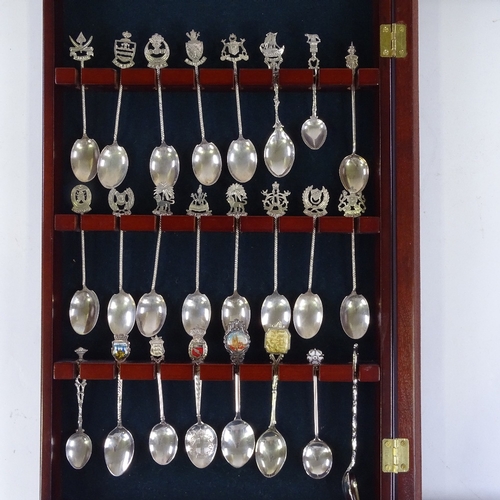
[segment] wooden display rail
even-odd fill
[[[102,362],[83,361],[80,369],[81,378],[89,380],[110,380],[116,378],[116,363],[112,361]],[[121,378],[125,380],[155,380],[155,363],[126,362],[121,365],[120,370]],[[312,381],[312,367],[308,364],[279,364],[279,375],[280,381],[293,382],[307,382]],[[325,382],[352,382],[352,364],[322,364],[320,368],[319,379]],[[272,381],[272,364],[241,364],[240,369],[240,377],[242,381]],[[231,381],[233,377],[232,364],[201,364],[200,369],[201,379],[207,381]],[[161,370],[162,380],[191,380],[193,376],[193,365],[189,363],[161,363]],[[77,363],[69,361],[54,362],[53,379],[58,380],[74,380],[77,374]],[[375,364],[362,364],[358,366],[359,382],[380,382],[380,366]]]
[[[54,230],[59,231],[75,231],[81,229],[87,231],[112,231],[120,229],[124,231],[158,231],[158,217],[154,215],[131,215],[116,217],[110,214],[85,214],[80,216],[73,214],[55,214],[54,219]],[[318,219],[318,233],[350,233],[354,229],[357,233],[366,234],[376,234],[380,232],[380,221],[378,217],[362,217],[354,218],[339,216],[325,216]],[[311,217],[303,216],[283,216],[278,219],[278,228],[280,232],[293,232],[310,233],[313,229],[313,221]],[[234,217],[230,216],[201,216],[200,230],[208,232],[234,232]],[[162,231],[192,232],[196,230],[195,218],[187,215],[162,216]],[[241,224],[240,228],[241,232],[273,232],[273,219],[268,216],[246,216],[240,218]]]
[[[200,68],[200,85],[206,90],[232,90],[234,81],[232,69],[220,69]],[[181,69],[169,68],[163,68],[160,74],[162,87],[180,90],[191,90],[195,88],[194,73],[193,69],[185,68]],[[279,84],[281,89],[286,90],[310,89],[313,83],[313,69],[280,69],[279,74]],[[272,71],[268,69],[247,69],[241,68],[239,72],[239,85],[242,90],[266,90],[272,88]],[[112,68],[83,68],[81,75],[81,83],[86,86],[117,87],[119,83],[119,72]],[[347,68],[325,68],[319,70],[318,83],[318,88],[324,90],[350,87],[352,79],[352,71]],[[153,68],[129,68],[121,71],[121,81],[125,88],[141,88],[148,87],[152,89],[156,88],[156,74]],[[55,68],[55,84],[65,86],[80,86],[79,73],[76,68],[66,67]],[[362,87],[371,87],[379,85],[379,68],[359,68],[357,75],[357,86]]]

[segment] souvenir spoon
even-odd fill
[[[234,283],[233,294],[224,300],[221,311],[221,317],[224,330],[226,331],[231,321],[240,320],[244,325],[247,329],[250,322],[251,313],[249,304],[246,298],[241,296],[237,291],[238,279],[238,261],[239,247],[240,225],[240,217],[247,215],[244,209],[247,202],[247,196],[243,187],[239,184],[234,183],[230,186],[226,192],[227,200],[230,205],[230,210],[227,215],[233,216],[235,220],[235,242],[234,265]]]
[[[269,354],[272,361],[272,398],[270,423],[268,429],[261,435],[257,441],[255,451],[255,458],[259,470],[265,477],[270,478],[276,476],[282,468],[287,458],[287,448],[286,441],[276,427],[276,411],[279,363],[284,355]],[[283,341],[286,335],[285,332],[288,333],[288,340],[286,350],[288,350],[290,345],[289,338],[290,335],[287,329],[272,329],[266,333],[266,350],[271,346],[272,350],[281,350],[284,346]],[[276,349],[277,343],[281,346]]]
[[[100,182],[105,188],[110,189],[118,187],[123,181],[128,171],[129,161],[126,150],[118,144],[117,140],[123,89],[121,71],[120,78],[116,113],[113,139],[113,143],[105,147],[100,154],[97,166],[97,174]],[[136,43],[130,40],[131,36],[130,32],[123,32],[123,38],[115,41],[114,48],[115,57],[113,63],[120,69],[130,68],[135,64],[134,59],[136,48]]]
[[[82,112],[83,129],[82,138],[76,140],[72,147],[70,155],[70,163],[75,177],[81,182],[87,182],[91,180],[95,177],[97,170],[97,163],[99,155],[99,148],[95,140],[88,137],[86,131],[86,111],[85,88],[82,82],[82,73],[85,61],[89,60],[93,57],[94,53],[93,47],[90,46],[93,38],[92,36],[87,40],[81,32],[75,41],[70,35],[70,40],[73,45],[70,49],[70,54],[75,61],[80,61],[80,84],[81,90]]]
[[[123,382],[120,373],[120,363],[124,358],[119,357],[117,380],[117,424],[115,428],[108,433],[104,445],[104,456],[106,465],[110,473],[116,477],[120,476],[126,472],[132,461],[135,448],[134,439],[132,435],[122,424],[122,412]],[[119,353],[124,351],[115,351]]]
[[[353,377],[352,396],[353,400],[352,407],[352,436],[351,441],[352,449],[351,460],[342,478],[342,488],[345,500],[358,500],[360,499],[356,477],[353,470],[356,462],[357,446],[357,421],[358,377],[358,369],[357,365],[358,351],[358,345],[354,343],[353,350]]]
[[[269,216],[273,217],[274,237],[274,289],[272,294],[267,296],[263,302],[261,309],[261,323],[265,332],[279,323],[284,328],[288,328],[291,318],[291,307],[286,297],[278,292],[278,226],[277,219],[285,213],[288,207],[288,202],[287,198],[291,193],[288,191],[280,192],[279,185],[276,181],[272,186],[272,192],[270,193],[266,190],[261,193],[265,196],[263,202],[264,208]]]
[[[270,173],[276,177],[283,177],[288,174],[293,165],[295,157],[295,147],[280,121],[278,112],[279,104],[279,68],[283,60],[282,57],[285,47],[279,47],[276,42],[277,33],[267,33],[265,40],[260,46],[260,50],[264,56],[264,60],[268,67],[272,72],[272,77],[274,93],[274,102],[275,120],[274,129],[267,142],[264,151],[264,161]]]
[[[185,438],[185,448],[188,456],[192,463],[198,468],[205,468],[211,463],[216,453],[218,441],[217,435],[212,427],[201,420],[201,412],[202,382],[200,376],[200,365],[206,357],[208,350],[207,342],[203,338],[204,332],[200,330],[194,334],[189,346],[189,353],[193,362],[196,415],[197,422],[190,427],[186,433]]]
[[[370,312],[368,302],[364,296],[357,293],[356,288],[356,273],[355,250],[355,235],[354,226],[351,235],[352,278],[353,280],[353,287],[351,293],[343,299],[340,309],[340,318],[342,327],[345,333],[351,338],[357,340],[364,336],[367,331],[370,321]]]
[[[369,168],[365,159],[356,153],[356,103],[355,98],[356,76],[358,64],[358,56],[355,55],[355,48],[351,42],[346,58],[346,65],[352,72],[351,95],[352,121],[352,143],[353,141],[352,153],[344,158],[341,163],[339,169],[339,173],[341,181],[345,189],[351,194],[359,193],[363,190],[367,183],[369,175]]]
[[[304,142],[311,150],[318,150],[324,143],[327,136],[327,128],[324,122],[317,115],[317,87],[319,68],[319,60],[317,57],[318,45],[321,41],[317,34],[306,34],[307,42],[310,46],[311,56],[308,61],[308,68],[313,70],[312,99],[312,116],[304,122],[301,128],[301,135]]]
[[[155,363],[159,402],[160,422],[153,427],[150,433],[149,440],[149,447],[150,453],[155,462],[161,465],[168,465],[174,458],[178,448],[178,437],[174,428],[166,422],[164,412],[164,406],[162,385],[161,372],[161,362],[164,358],[165,351],[161,337],[154,336],[150,341],[151,348],[150,350],[151,358]]]
[[[238,127],[238,138],[232,141],[227,154],[227,162],[229,171],[235,180],[242,183],[248,182],[253,176],[255,172],[257,164],[257,154],[254,145],[250,140],[243,138],[238,77],[237,62],[241,60],[248,61],[248,55],[246,50],[243,45],[245,38],[238,41],[236,35],[230,34],[228,42],[222,39],[223,47],[221,55],[221,60],[227,60],[233,63],[234,84],[236,99],[236,103]]]
[[[80,219],[81,247],[82,271],[82,289],[75,292],[71,300],[69,310],[69,317],[71,325],[75,332],[81,335],[88,334],[95,326],[99,317],[100,306],[98,298],[95,292],[87,288],[86,283],[85,243],[85,236],[84,231],[81,227],[81,217]],[[84,185],[77,185],[72,190],[71,194],[72,206],[72,210],[77,213],[82,214],[90,211],[91,195],[90,189]]]
[[[309,362],[313,367],[313,384],[314,406],[314,438],[303,448],[302,460],[304,468],[307,474],[314,479],[321,479],[327,476],[331,470],[333,463],[333,455],[331,449],[324,441],[319,438],[318,409],[318,381],[319,367],[324,357],[322,351],[315,349],[311,349],[308,353],[307,358]]]
[[[75,386],[77,390],[78,414],[78,427],[75,432],[68,439],[66,443],[66,457],[71,466],[76,469],[81,469],[86,465],[92,454],[92,442],[90,438],[84,431],[82,427],[83,423],[83,412],[84,393],[86,385],[86,379],[81,379],[80,368],[83,357],[87,350],[81,347],[75,350],[79,358],[77,362],[78,370],[78,374],[75,380]]]
[[[310,254],[308,288],[307,291],[299,296],[295,303],[293,311],[293,318],[294,326],[298,334],[303,338],[308,339],[314,337],[318,332],[321,327],[323,318],[323,305],[319,296],[311,292],[313,273],[313,269],[317,223],[317,218],[327,214],[326,210],[329,200],[329,193],[324,187],[320,190],[310,186],[304,190],[302,197],[304,205],[304,213],[313,218],[313,229],[311,241],[311,250]]]
[[[156,33],[149,40],[144,50],[145,57],[148,61],[148,67],[155,69],[158,95],[160,130],[161,141],[160,146],[155,147],[151,155],[149,167],[152,180],[157,187],[159,185],[174,186],[177,180],[180,169],[180,164],[178,155],[174,147],[166,144],[165,139],[162,96],[161,79],[161,69],[167,66],[167,61],[170,54],[170,50],[168,45],[162,36]]]
[[[255,437],[253,429],[246,421],[242,420],[240,410],[240,365],[243,361],[245,354],[249,347],[250,343],[250,337],[246,326],[243,321],[236,319],[230,322],[226,330],[224,338],[224,344],[226,349],[229,353],[233,367],[235,406],[235,418],[225,426],[221,436],[221,446],[222,454],[229,464],[236,468],[241,467],[247,463],[254,453],[255,441]]]
[[[202,190],[200,185],[196,194],[191,193],[192,201],[186,214],[196,217],[196,251],[195,274],[195,291],[187,295],[185,299],[181,310],[183,327],[188,335],[194,336],[193,332],[200,330],[206,333],[211,317],[211,305],[207,296],[199,291],[200,261],[200,222],[201,216],[205,216],[211,213],[205,194]]]
[[[135,301],[132,296],[123,290],[123,242],[124,232],[120,228],[119,237],[119,292],[113,295],[108,303],[107,314],[108,325],[115,338],[127,338],[135,323],[136,309]],[[128,187],[124,192],[120,193],[113,188],[109,193],[108,198],[109,203],[114,215],[118,217],[122,215],[129,215],[134,202],[134,198],[132,190]]]
[[[203,55],[203,42],[198,40],[199,34],[193,30],[186,34],[190,40],[186,44],[186,50],[188,57],[185,62],[194,67],[196,89],[197,93],[197,99],[201,136],[201,142],[194,148],[192,156],[192,165],[193,171],[198,181],[202,184],[208,186],[213,185],[218,179],[221,173],[222,165],[222,161],[219,150],[214,143],[206,141],[203,117],[200,82],[199,81],[199,66],[207,60]]]

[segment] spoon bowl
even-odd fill
[[[92,453],[92,442],[89,436],[82,430],[78,430],[67,439],[65,450],[67,459],[71,466],[77,470],[81,469],[86,465],[90,458]]]
[[[257,165],[257,155],[255,147],[251,141],[241,136],[236,140],[232,141],[228,150],[227,159],[228,168],[230,173],[235,180],[241,183],[246,183],[252,178],[255,173]]]
[[[97,172],[97,164],[100,153],[99,148],[95,140],[90,138],[85,134],[83,134],[82,138],[76,140],[71,150],[70,157],[70,162],[72,170],[76,178],[81,182],[88,182],[94,178]]]
[[[342,302],[340,309],[340,318],[343,330],[351,339],[359,339],[364,336],[367,331],[370,321],[370,312],[368,302],[364,296],[359,294],[354,290],[350,295],[346,296]]]
[[[270,136],[264,149],[264,160],[268,169],[273,176],[280,178],[288,174],[293,165],[295,157],[295,147],[291,139],[285,131],[282,125],[277,125]]]
[[[178,155],[174,147],[163,142],[153,150],[150,159],[149,167],[152,180],[155,185],[163,184],[169,186],[174,186],[178,178],[180,170],[180,163]]]
[[[205,331],[208,327],[211,317],[211,305],[207,296],[197,290],[193,293],[188,295],[185,299],[181,310],[183,327],[188,334],[195,329],[200,329]]]
[[[319,296],[308,290],[307,292],[300,295],[296,300],[293,311],[293,320],[295,329],[300,336],[305,339],[309,339],[315,336],[321,327],[323,318],[323,305]]]
[[[135,324],[136,308],[135,302],[131,295],[122,290],[118,293],[113,295],[108,304],[107,315],[108,324],[112,334],[121,336],[129,334]]]
[[[121,476],[129,467],[134,455],[135,447],[133,436],[125,427],[118,425],[107,435],[104,445],[104,454],[106,465],[110,473],[116,477]]]
[[[275,326],[280,322],[284,328],[288,328],[291,318],[291,307],[286,297],[282,295],[277,291],[274,291],[271,295],[267,296],[264,301],[261,308],[261,322],[264,330],[266,331],[270,328]]]
[[[69,317],[72,327],[77,334],[82,335],[88,334],[95,326],[99,317],[100,306],[98,298],[95,292],[83,286],[82,290],[76,291],[71,300],[69,310]]]
[[[287,455],[287,446],[283,437],[275,427],[269,427],[258,439],[255,450],[255,458],[259,470],[265,477],[270,478],[278,474],[284,465]]]
[[[322,440],[318,438],[314,438],[303,448],[302,460],[305,471],[312,479],[321,479],[327,476],[331,470],[333,463],[333,455],[329,446]]]
[[[309,148],[313,150],[317,150],[321,148],[325,141],[327,136],[327,128],[324,122],[319,117],[312,116],[304,122],[301,128],[301,135],[304,142]]]
[[[224,330],[226,331],[231,321],[238,320],[242,321],[247,329],[249,325],[251,315],[250,306],[246,298],[241,296],[236,290],[232,295],[227,297],[224,301],[221,310],[221,317]]]
[[[199,420],[198,422],[188,429],[185,438],[185,447],[189,458],[196,467],[201,469],[207,467],[212,461],[216,453],[218,441],[217,439],[217,435],[214,430],[210,425],[206,424]]]
[[[365,159],[357,154],[353,153],[345,157],[342,161],[339,168],[339,173],[340,179],[345,189],[352,194],[357,193],[363,190],[368,182],[369,174],[369,168]]]
[[[150,433],[149,440],[149,447],[150,453],[155,462],[161,465],[167,465],[173,460],[177,452],[178,446],[178,437],[174,428],[169,424],[165,422],[160,422],[153,427]]]
[[[352,470],[347,470],[344,474],[342,478],[342,488],[344,495],[345,500],[360,500],[357,482],[356,478]]]
[[[142,296],[137,304],[136,319],[135,317],[136,323],[141,334],[146,337],[154,337],[161,329],[165,322],[167,314],[167,307],[164,298],[153,290],[152,291]]]
[[[222,453],[227,462],[235,468],[239,468],[246,464],[253,454],[255,446],[255,436],[252,427],[246,422],[240,418],[236,418],[227,424],[223,430],[221,437],[221,447]]]
[[[198,181],[205,186],[213,185],[219,178],[222,170],[222,161],[220,153],[217,147],[214,143],[202,140],[202,142],[195,147],[192,154],[192,165],[193,171]]]
[[[97,173],[99,180],[103,186],[107,189],[115,188],[122,183],[128,171],[129,161],[126,150],[115,141],[114,143],[105,147],[100,154],[97,165]]]

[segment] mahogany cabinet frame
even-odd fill
[[[380,371],[380,439],[391,437],[408,438],[410,442],[410,469],[408,473],[392,474],[380,473],[380,499],[418,500],[422,498],[421,479],[420,354],[419,187],[418,88],[418,0],[378,0],[378,24],[404,23],[407,27],[407,57],[399,59],[379,59],[379,117],[381,125],[379,150],[382,164],[389,166],[390,175],[381,178],[380,195],[380,212],[392,215],[380,218],[380,251],[393,257],[387,261],[380,262],[380,302],[386,305],[378,319],[381,330]],[[60,276],[60,250],[57,244],[56,217],[59,211],[55,201],[60,182],[58,167],[63,160],[56,146],[60,127],[55,98],[55,76],[54,48],[61,38],[57,28],[59,20],[55,19],[55,0],[43,0],[44,61],[43,78],[43,190],[42,263],[41,442],[41,474],[40,497],[44,500],[53,498],[53,471],[60,467],[60,453],[53,453],[55,431],[60,428],[60,417],[53,406],[54,374],[56,363],[62,360],[54,359],[58,340],[53,335],[53,317],[62,313],[63,307],[54,291]],[[70,370],[62,379],[73,374]],[[64,371],[64,367],[58,365],[58,370]]]

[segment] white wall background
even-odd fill
[[[423,485],[425,500],[500,499],[499,459],[500,435],[497,425],[500,412],[498,351],[500,346],[499,325],[495,319],[500,279],[500,200],[500,0],[420,0],[421,192]],[[0,250],[0,497],[11,500],[38,498],[39,443],[40,299],[41,139],[41,0],[0,0],[0,152],[2,180],[0,187],[0,227],[3,235]]]

